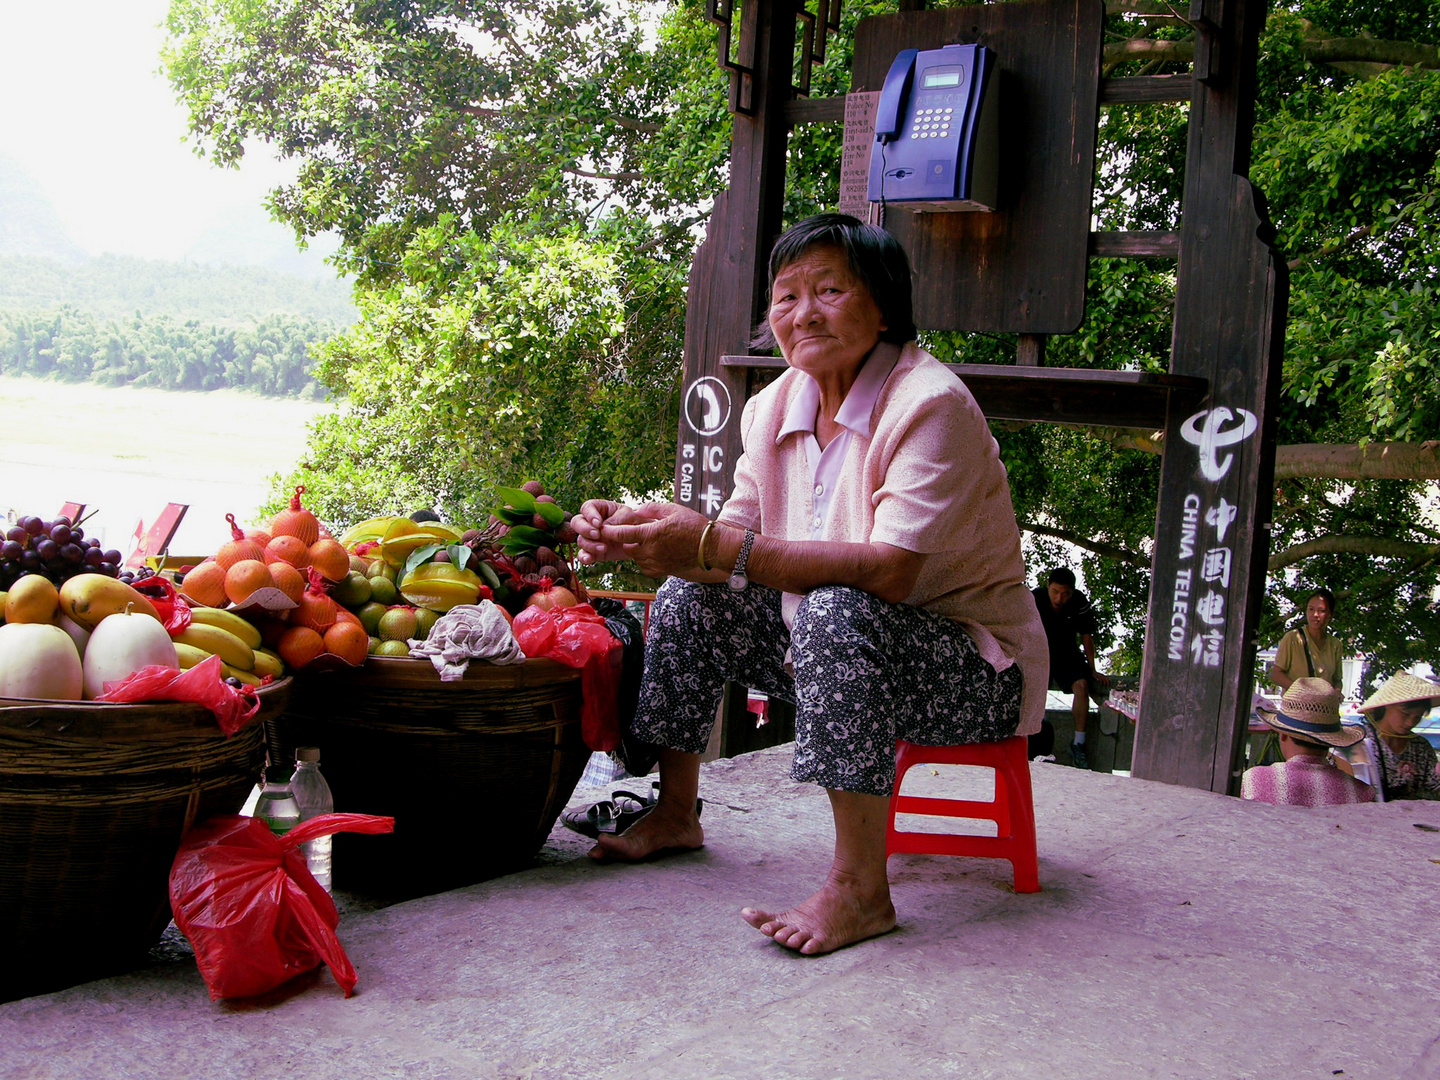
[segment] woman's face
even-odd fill
[[[1306,613],[1307,625],[1314,637],[1318,638],[1322,637],[1333,618],[1333,614],[1328,603],[1323,596],[1312,596],[1307,604]]]
[[[864,283],[853,274],[843,251],[832,246],[813,246],[779,272],[773,284],[769,316],[770,327],[788,363],[821,381],[834,376],[850,379],[887,327],[877,304]]]
[[[1388,732],[1398,735],[1408,735],[1430,709],[1430,700],[1421,700],[1387,704],[1379,726]]]

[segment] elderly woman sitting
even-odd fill
[[[1342,693],[1322,678],[1305,676],[1294,679],[1284,693],[1277,715],[1261,714],[1267,723],[1278,732],[1283,762],[1247,769],[1242,778],[1241,798],[1281,805],[1316,807],[1375,801],[1375,789],[1340,770],[1330,752],[1331,748],[1346,748],[1363,740],[1365,731],[1357,727],[1342,727],[1339,709]]]
[[[631,734],[658,746],[662,789],[656,807],[624,833],[600,838],[592,856],[633,860],[704,844],[696,806],[700,762],[727,679],[796,702],[796,741],[791,776],[827,788],[836,832],[834,859],[824,885],[801,904],[778,913],[745,907],[741,917],[778,943],[805,954],[820,954],[889,931],[897,922],[886,875],[885,833],[897,738],[931,746],[990,741],[1039,729],[1047,680],[1046,640],[1025,580],[1016,521],[996,443],[969,391],[944,366],[915,345],[908,261],[890,234],[846,215],[824,215],[801,222],[779,239],[771,257],[768,326],[790,369],[747,403],[740,423],[744,453],[736,464],[734,491],[714,522],[674,503],[627,507],[608,501],[589,501],[574,520],[585,562],[632,557],[647,574],[670,577],[658,592],[648,634],[641,699]]]
[[[1440,800],[1440,777],[1437,773],[1436,751],[1425,738],[1414,734],[1413,729],[1430,709],[1440,702],[1440,685],[1402,671],[1389,679],[1365,701],[1361,708],[1367,719],[1368,743],[1375,761],[1377,777],[1384,801],[1411,799]]]

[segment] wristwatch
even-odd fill
[[[746,573],[748,558],[754,540],[755,534],[753,530],[746,528],[742,544],[735,565],[727,581],[729,588],[738,592],[744,590],[748,584],[748,577]]]

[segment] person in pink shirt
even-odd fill
[[[1339,710],[1341,691],[1322,678],[1306,676],[1294,679],[1283,695],[1277,715],[1261,714],[1268,724],[1278,732],[1283,762],[1250,768],[1242,775],[1241,798],[1281,805],[1316,807],[1376,801],[1374,789],[1338,768],[1330,749],[1351,747],[1366,737],[1362,727],[1342,727]]]
[[[727,680],[796,703],[796,740],[791,776],[827,788],[837,836],[831,868],[822,886],[800,904],[778,912],[747,906],[741,917],[782,946],[813,956],[886,932],[897,924],[886,873],[885,836],[897,738],[932,746],[991,741],[1040,729],[1048,677],[1047,642],[1028,588],[1006,474],[984,416],[959,378],[915,344],[908,259],[890,234],[845,215],[827,214],[802,221],[780,238],[771,254],[769,316],[755,345],[780,348],[789,370],[745,404],[733,492],[714,521],[672,502],[630,507],[608,500],[589,500],[573,520],[585,563],[631,557],[649,575],[666,578],[652,607],[641,698],[626,744],[653,746],[660,765],[661,790],[655,807],[619,836],[602,835],[591,856],[635,861],[704,845],[697,809],[699,766]]]

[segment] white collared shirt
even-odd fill
[[[843,430],[822,450],[816,437],[820,395],[818,383],[808,374],[801,373],[803,384],[788,410],[775,441],[777,445],[791,434],[801,434],[807,463],[811,473],[813,508],[809,526],[809,540],[820,539],[829,514],[846,451],[853,436],[870,437],[872,415],[881,390],[899,358],[900,349],[881,343],[870,353],[836,414],[835,421]]]

